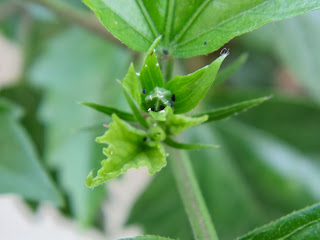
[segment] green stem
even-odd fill
[[[172,169],[177,185],[180,194],[192,228],[194,236],[196,240],[218,240],[218,237],[201,192],[189,158],[185,151],[179,151],[179,150],[170,148],[170,152],[173,157],[170,158]]]
[[[166,57],[165,62],[165,81],[168,82],[172,77],[174,66],[174,64],[175,60],[173,56],[169,55],[170,56],[164,56]]]
[[[106,29],[93,14],[88,13],[85,11],[76,9],[65,3],[61,1],[57,0],[28,0],[26,1],[36,3],[49,9],[57,15],[63,19],[67,21],[78,25],[96,34],[101,36],[114,43],[121,46],[125,46],[109,33]],[[25,1],[19,0],[21,3]]]

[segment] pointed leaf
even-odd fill
[[[140,111],[129,94],[125,88],[123,86],[121,82],[120,81],[120,85],[121,85],[126,99],[131,109],[132,110],[136,120],[140,123],[143,127],[148,128],[148,124],[146,120],[142,115]]]
[[[215,145],[201,144],[193,143],[195,144],[190,144],[177,142],[170,138],[166,138],[165,143],[169,146],[173,147],[174,148],[182,149],[193,150],[204,149],[217,148],[220,146]]]
[[[21,112],[21,109],[16,107],[15,105],[4,99],[0,99],[0,150],[1,154],[0,163],[0,194],[6,194],[10,193],[17,194],[24,198],[34,201],[49,201],[58,206],[63,206],[63,200],[62,196],[45,170],[41,165],[34,146],[30,138],[17,120]]]
[[[140,0],[84,0],[84,3],[92,9],[103,24],[111,33],[127,45],[132,48],[139,51],[147,51],[152,42],[160,35],[164,35],[159,45],[158,49],[167,49],[171,55],[182,57],[188,57],[197,55],[206,54],[218,49],[233,38],[242,34],[253,30],[269,22],[281,20],[287,18],[320,8],[320,1],[294,0],[279,0],[275,1],[261,0],[251,1],[253,0],[225,0],[221,1],[203,0],[188,1],[182,0],[156,0],[152,1]]]
[[[92,108],[98,111],[106,114],[110,116],[115,113],[116,114],[122,119],[125,120],[134,122],[135,120],[136,122],[135,116],[131,114],[126,112],[121,111],[115,108],[103,105],[101,105],[93,103],[83,102],[79,102],[79,104],[87,106]]]
[[[175,113],[184,113],[189,111],[198,105],[200,101],[205,95],[208,90],[212,84],[223,61],[228,54],[224,54],[209,65],[191,74],[184,76],[176,76],[166,84],[165,88],[171,91],[172,94],[175,94],[176,99],[174,105],[174,109]]]
[[[220,70],[214,82],[213,81],[213,86],[215,86],[221,83],[227,79],[231,76],[247,61],[248,55],[247,53],[243,54],[236,60],[228,66]]]
[[[270,96],[266,97],[264,97],[246,101],[225,107],[219,108],[212,111],[196,115],[194,116],[199,117],[207,114],[208,118],[207,122],[211,121],[215,121],[227,118],[247,110],[264,102],[265,101],[270,99]]]
[[[155,89],[155,87],[159,87],[163,88],[165,84],[164,81],[160,67],[155,52],[152,50],[150,54],[147,55],[147,56],[140,72],[139,78],[141,86],[142,89],[146,89],[146,94]]]
[[[270,239],[274,240],[293,239],[291,240],[308,239],[313,240],[319,239],[320,217],[320,204],[312,206],[290,214],[271,223],[262,227],[258,228],[254,230],[248,234],[242,237],[238,238],[238,240],[268,240]]]
[[[139,82],[137,77],[136,72],[134,68],[134,65],[131,63],[127,74],[123,81],[123,87],[129,92],[132,97],[137,103],[140,107],[141,103],[141,91],[139,86]],[[119,117],[121,116],[117,114]]]
[[[108,144],[108,148],[104,148],[104,153],[107,157],[107,159],[102,161],[102,166],[95,178],[94,179],[92,171],[87,178],[86,183],[88,187],[94,187],[118,176],[131,168],[137,168],[145,166],[148,167],[149,173],[153,174],[166,166],[166,153],[163,147],[159,142],[155,142],[152,146],[148,145],[145,141],[146,133],[133,127],[121,120],[116,115],[112,115],[113,121],[110,125],[110,128],[104,136],[97,138],[97,142],[101,143]]]

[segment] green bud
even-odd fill
[[[149,93],[150,94],[145,97],[146,108],[147,106],[148,111],[152,111],[157,112],[164,109],[166,106],[170,106],[171,102],[172,102],[171,97],[171,92],[168,90],[163,88],[157,87],[154,90]]]
[[[157,126],[153,126],[155,127],[151,127],[148,131],[148,135],[151,140],[156,141],[162,141],[166,139],[166,134],[164,130],[161,127]]]

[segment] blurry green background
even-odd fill
[[[134,52],[122,45],[91,32],[43,6],[27,1],[11,1],[1,0],[0,5],[0,194],[14,193],[21,196],[32,209],[36,210],[39,203],[46,200],[52,203],[64,214],[73,219],[82,227],[93,227],[102,229],[101,207],[108,195],[105,187],[98,187],[93,190],[86,188],[84,181],[90,170],[98,168],[103,157],[102,147],[94,142],[95,137],[103,134],[105,130],[102,125],[109,122],[110,118],[76,103],[82,101],[106,104],[126,110],[128,109],[116,79],[122,79],[132,61],[139,66],[144,54]],[[202,191],[219,235],[223,239],[231,239],[267,222],[316,202],[320,200],[320,52],[320,11],[314,12],[281,22],[268,24],[260,29],[237,38],[225,45],[231,52],[222,68],[231,64],[244,53],[248,54],[247,61],[223,83],[212,88],[200,105],[193,113],[265,95],[274,95],[271,100],[251,110],[231,119],[205,125],[188,132],[183,136],[188,140],[193,140],[221,145],[221,149],[190,152]],[[180,238],[185,240],[192,239],[191,230],[169,166],[153,177],[152,181],[133,206],[127,224],[140,224],[146,233]],[[219,56],[218,52],[188,59],[178,59],[174,74],[186,74],[206,65]],[[84,14],[90,13],[79,0],[65,1],[70,7]],[[6,43],[18,50],[16,58],[12,57],[13,52],[7,51]],[[18,73],[8,77],[9,71]]]

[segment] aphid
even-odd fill
[[[169,53],[167,49],[163,49],[163,53],[166,55],[170,54]]]
[[[160,110],[164,110],[165,108],[165,106],[161,105],[160,108]]]
[[[143,140],[145,143],[147,141],[147,137],[144,137]]]
[[[207,45],[207,42],[205,40],[204,45]]]
[[[174,103],[175,102],[176,98],[175,94],[172,94],[171,99]]]
[[[154,53],[154,51],[152,51],[150,55],[152,56]]]
[[[155,111],[155,108],[153,107],[151,107],[151,111]]]
[[[146,94],[146,89],[142,89],[142,93],[145,94]]]

